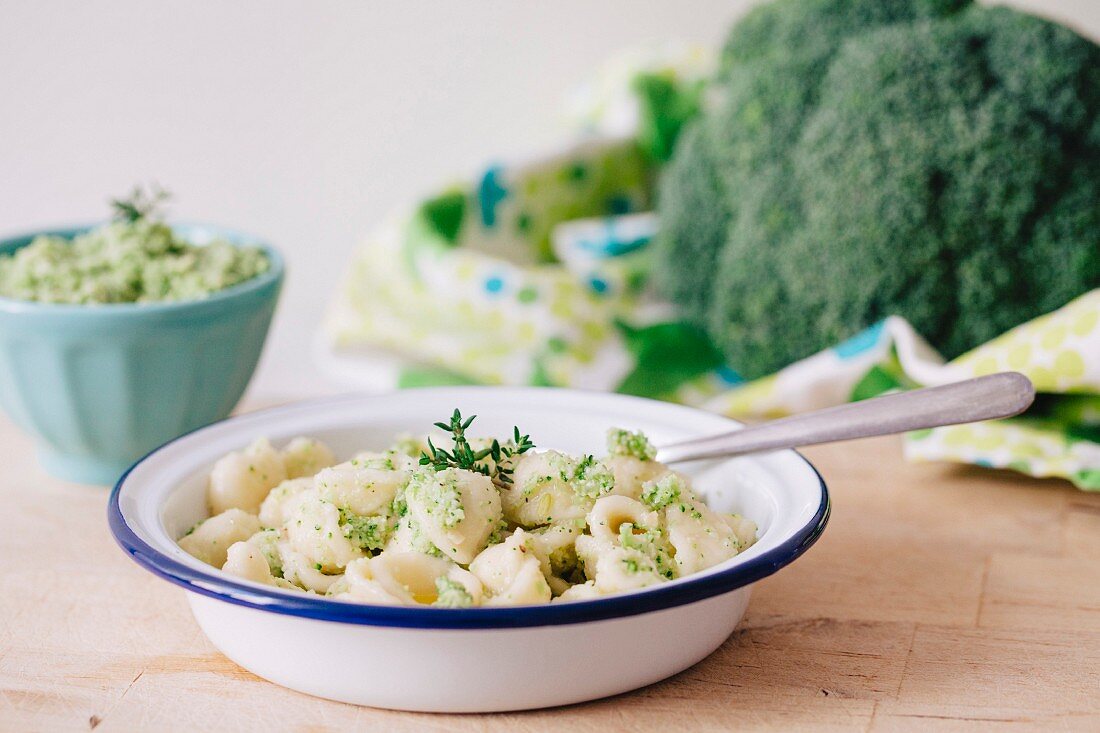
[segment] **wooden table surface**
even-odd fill
[[[90,730],[103,731],[327,730],[600,731],[771,729],[906,730],[1100,730],[1100,498],[1059,483],[970,468],[904,464],[896,438],[808,450],[832,489],[833,517],[822,539],[803,559],[758,585],[743,624],[715,654],[686,672],[634,693],[566,708],[511,714],[447,716],[381,711],[314,699],[265,682],[227,660],[207,642],[190,616],[181,590],[136,567],[115,545],[104,522],[107,491],[51,480],[35,463],[30,442],[5,421],[0,421],[0,731]]]

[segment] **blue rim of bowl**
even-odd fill
[[[0,312],[19,314],[26,313],[59,314],[104,314],[153,313],[215,303],[259,290],[283,278],[285,265],[281,254],[262,238],[226,226],[192,221],[167,221],[172,230],[204,230],[214,237],[224,238],[235,246],[253,246],[262,249],[270,264],[268,271],[201,298],[137,303],[103,303],[91,304],[47,303],[0,296]],[[46,228],[0,236],[0,251],[14,242],[25,240],[27,246],[33,238],[41,235],[62,237],[68,239],[109,222],[98,222]]]
[[[232,580],[219,570],[203,571],[179,562],[146,543],[128,526],[120,508],[120,492],[130,473],[150,456],[194,433],[235,420],[289,407],[284,405],[224,419],[177,437],[150,452],[133,464],[117,481],[108,500],[108,525],[116,541],[133,560],[150,572],[191,592],[252,609],[330,622],[386,627],[447,630],[537,627],[591,622],[652,612],[684,605],[727,593],[770,576],[802,555],[820,538],[831,515],[831,501],[825,481],[812,463],[796,451],[791,451],[811,469],[819,484],[822,499],[813,517],[780,545],[725,570],[628,593],[575,602],[493,608],[447,609],[442,608],[374,605],[344,602],[303,594],[299,596]],[[349,395],[293,403],[313,405],[347,399]]]

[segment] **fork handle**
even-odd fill
[[[899,433],[941,426],[1009,417],[1023,412],[1034,400],[1035,390],[1029,379],[1018,372],[1003,372],[950,384],[883,396],[772,421],[723,434],[676,443],[658,449],[657,461],[669,463],[731,456]]]

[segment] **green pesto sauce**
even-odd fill
[[[679,500],[686,487],[681,477],[673,473],[669,473],[656,481],[644,482],[640,497],[643,503],[653,510],[661,509]]]
[[[654,460],[657,452],[655,448],[642,431],[633,432],[619,428],[610,428],[607,434],[607,446],[609,454],[613,456],[628,456],[644,461]]]
[[[473,598],[461,584],[446,577],[442,576],[436,579],[437,599],[432,605],[437,607],[454,608],[465,608],[473,605]]]
[[[78,235],[71,240],[56,236],[40,235],[29,245],[11,254],[0,255],[0,296],[20,300],[67,304],[137,303],[202,299],[214,293],[260,275],[270,269],[270,261],[259,247],[235,246],[224,240],[216,239],[205,245],[194,245],[179,237],[164,222],[142,218],[135,221],[114,221]]]

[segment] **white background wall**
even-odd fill
[[[561,134],[560,99],[616,49],[666,39],[718,44],[730,21],[752,4],[752,0],[676,0],[433,1],[139,0],[58,2],[0,0],[0,234],[104,217],[106,197],[126,193],[135,182],[156,180],[174,192],[173,217],[226,224],[267,238],[284,252],[290,265],[288,283],[252,394],[265,402],[330,390],[311,362],[310,343],[330,291],[359,237],[388,211],[451,178],[473,172],[491,159],[512,157],[551,144]],[[1069,22],[1092,37],[1100,37],[1100,0],[1030,0],[1012,3]]]

